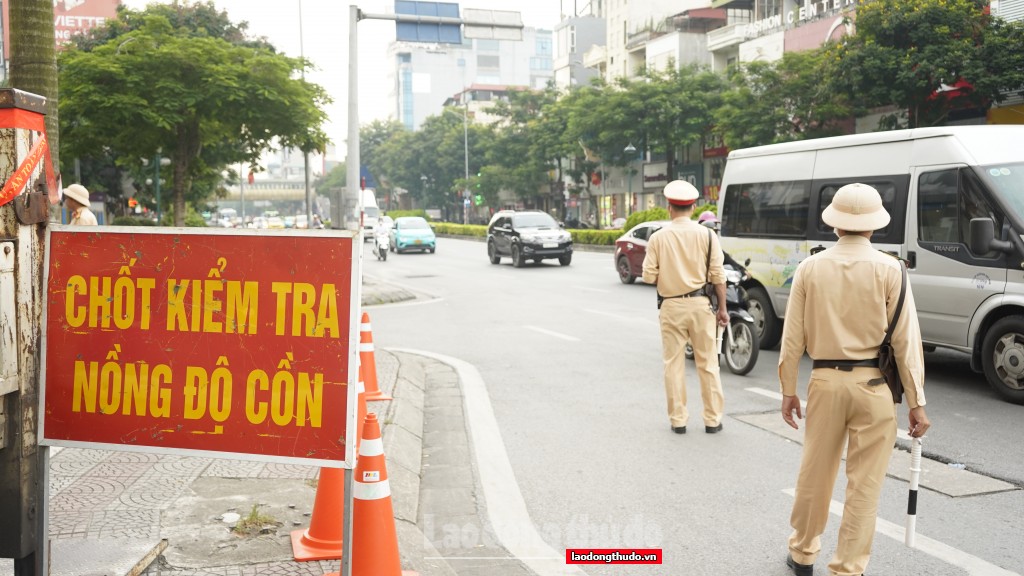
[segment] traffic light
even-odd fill
[[[478,171],[475,186],[478,190],[481,188],[481,183],[482,173]]]

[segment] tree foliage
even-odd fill
[[[731,68],[729,76],[729,88],[722,93],[722,105],[714,111],[715,129],[721,135],[726,145],[734,149],[768,144],[838,135],[844,133],[854,110],[845,94],[830,90],[827,84],[823,62],[826,52],[819,50],[785,53],[780,60],[773,62],[755,61]]]
[[[255,163],[263,151],[273,146],[297,147],[307,151],[321,149],[327,140],[321,126],[326,118],[322,108],[329,100],[322,88],[297,77],[305,62],[278,54],[260,42],[233,43],[202,28],[175,27],[175,24],[195,22],[183,16],[172,20],[160,12],[168,8],[154,3],[142,13],[120,12],[129,24],[142,22],[129,30],[125,24],[112,23],[107,37],[98,38],[94,46],[67,49],[60,58],[62,132],[66,151],[72,155],[88,156],[105,149],[115,151],[120,166],[138,167],[140,158],[152,158],[158,151],[171,160],[169,169],[176,225],[183,224],[186,200],[200,200],[191,192],[209,193],[225,167],[240,162]],[[201,11],[203,5],[176,5]]]
[[[963,108],[986,108],[1004,98],[1000,91],[1020,88],[1022,55],[1018,43],[1016,50],[1004,51],[1019,32],[1017,25],[995,24],[985,10],[989,2],[982,0],[869,0],[859,3],[856,16],[856,33],[828,47],[827,74],[832,80],[833,90],[851,95],[863,107],[895,105],[900,112],[886,118],[884,127],[911,127],[936,125],[944,122],[952,111]],[[1000,47],[998,55],[991,53],[994,47]]]

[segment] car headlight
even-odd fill
[[[726,276],[727,282],[735,284],[740,284],[742,280],[742,273],[738,271],[729,269],[726,272]]]
[[[559,236],[559,241],[561,242],[565,242],[571,240],[571,234],[568,232],[562,232]]]
[[[538,239],[537,235],[533,234],[521,234],[521,240],[525,242],[533,243],[537,241]]]

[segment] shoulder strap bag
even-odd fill
[[[902,274],[901,289],[895,312],[890,322],[884,338],[879,348],[878,364],[884,379],[892,394],[894,403],[901,403],[904,390],[900,377],[895,356],[895,352],[891,343],[891,339],[893,330],[902,310],[906,292],[907,276],[905,265],[900,260],[900,265]]]

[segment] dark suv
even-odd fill
[[[549,214],[539,211],[522,211],[502,210],[493,215],[488,226],[487,241],[488,256],[492,264],[499,264],[502,256],[510,256],[515,267],[522,267],[528,259],[538,263],[544,259],[557,258],[562,266],[568,266],[572,260],[573,244],[571,234],[560,226]]]

